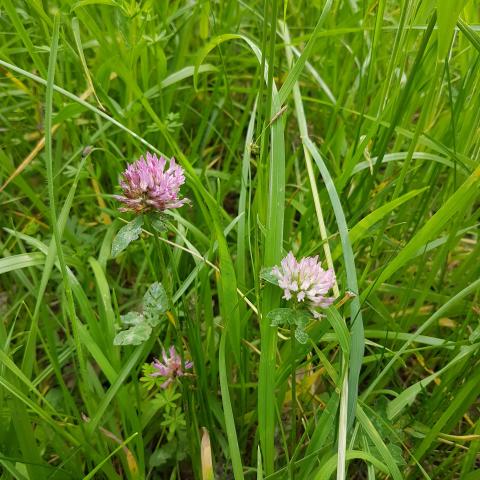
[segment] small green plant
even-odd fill
[[[154,421],[161,426],[160,439],[163,439],[162,443],[158,444],[149,459],[149,465],[153,468],[181,461],[187,457],[188,451],[188,442],[186,442],[186,419],[183,410],[183,404],[180,384],[173,380],[184,375],[181,366],[181,361],[172,346],[169,358],[164,351],[162,357],[167,359],[160,369],[161,376],[159,374],[159,362],[143,364],[140,380],[145,389],[144,402],[148,402],[148,408]],[[185,369],[191,368],[191,362],[185,363]],[[171,365],[178,362],[175,366],[175,372]]]
[[[283,289],[284,293],[283,298],[291,304],[293,308],[276,308],[267,313],[267,318],[272,326],[280,326],[285,325],[290,327],[294,330],[295,338],[302,344],[306,344],[309,338],[306,327],[311,318],[320,318],[319,309],[329,307],[334,299],[326,295],[336,282],[333,270],[323,270],[317,257],[306,257],[297,262],[291,251],[287,256],[281,261],[281,265],[270,269],[264,268],[260,272],[261,278]]]
[[[143,308],[142,312],[132,311],[120,316],[120,320],[124,329],[115,335],[114,345],[138,345],[147,341],[150,337],[154,328],[158,326],[162,322],[169,307],[169,301],[165,290],[161,283],[155,282],[148,289],[143,298]]]

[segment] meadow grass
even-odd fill
[[[480,291],[479,241],[480,64],[479,3],[475,0],[224,1],[212,2],[89,0],[52,2],[0,0],[0,201],[2,206],[0,238],[0,479],[330,479],[478,479],[480,447],[479,403]],[[119,178],[126,166],[148,151],[175,157],[187,176],[182,192],[192,203],[167,213],[169,231],[159,233],[146,216],[141,234],[116,256],[118,232],[136,217],[118,210]],[[308,320],[306,344],[295,340],[293,327],[271,325],[272,312],[287,305],[279,287],[268,281],[268,271],[292,250],[298,258],[318,254],[324,266],[335,269],[334,303],[320,320]],[[195,365],[166,389],[152,374],[151,362],[170,346]],[[116,345],[126,318],[140,319],[152,307],[159,316],[136,345]],[[160,281],[166,291],[149,304]]]

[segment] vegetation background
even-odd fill
[[[479,5],[477,0],[175,1],[82,0],[78,1],[0,0],[0,185],[1,221],[0,242],[0,465],[2,479],[287,479],[479,479],[480,434],[479,409],[479,177],[480,58]],[[122,170],[148,149],[176,157],[188,175],[183,192],[193,203],[172,214],[173,230],[160,237],[166,268],[159,271],[156,245],[149,229],[116,258],[110,256],[112,239],[130,215],[120,214],[114,198]],[[335,310],[308,329],[311,341],[292,350],[289,329],[270,327],[265,314],[282,303],[280,289],[260,279],[261,268],[276,265],[289,250],[300,256],[317,254],[335,267],[340,291]],[[141,308],[143,295],[154,281],[161,280],[174,297],[170,309],[149,340],[137,346],[113,346],[122,313]],[[165,391],[148,375],[150,362],[170,343],[195,363],[194,372]]]

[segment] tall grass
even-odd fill
[[[1,479],[213,479],[364,479],[477,479],[480,452],[479,399],[479,193],[480,47],[478,1],[448,0],[273,2],[148,2],[108,1],[51,2],[0,0],[0,129],[0,200],[2,207],[0,278],[0,465]],[[176,157],[188,176],[183,192],[192,203],[169,215],[171,231],[159,235],[146,223],[141,237],[114,259],[111,255],[112,242],[119,229],[134,217],[118,212],[118,179],[125,166],[147,150]],[[269,325],[268,312],[285,305],[280,288],[263,280],[262,268],[276,266],[290,249],[298,256],[317,255],[336,271],[335,303],[320,321],[310,321],[307,345],[291,342],[291,329]],[[122,315],[141,308],[143,294],[159,279],[171,294],[170,308],[151,338],[136,346],[114,346]],[[194,363],[194,370],[165,391],[149,375],[149,364],[170,344]]]

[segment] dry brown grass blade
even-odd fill
[[[7,179],[4,184],[0,188],[0,193],[7,187],[9,183],[21,173],[33,160],[44,147],[45,145],[45,136],[43,136],[37,143],[34,148],[30,153],[20,164],[15,170]],[[86,100],[92,93],[92,89],[90,87],[82,93],[80,97],[82,100]],[[59,128],[60,124],[56,124],[51,128],[52,137],[58,128]]]
[[[209,434],[207,429],[203,427],[202,429],[201,450],[202,479],[203,480],[214,480],[213,465],[212,459],[211,444]]]

